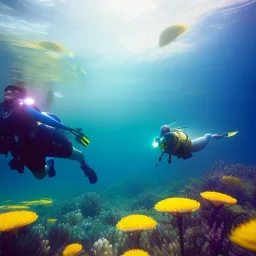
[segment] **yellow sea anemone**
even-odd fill
[[[159,37],[159,46],[161,47],[165,46],[169,44],[175,39],[183,33],[188,29],[188,26],[184,24],[177,24],[168,27],[162,31]]]
[[[52,200],[46,199],[40,199],[42,200],[37,200],[25,201],[20,202],[27,205],[43,205],[52,204]]]
[[[253,251],[251,252],[256,252],[256,219],[252,219],[240,225],[231,231],[231,233],[229,237],[232,242],[237,245],[248,250]]]
[[[28,209],[29,207],[28,206],[14,205],[9,205],[11,206],[7,206],[7,209]]]
[[[28,42],[19,40],[12,40],[10,44],[14,46],[25,48],[36,50],[41,50],[42,48],[40,46],[36,45],[33,43]]]
[[[47,222],[51,223],[55,223],[57,220],[58,219],[50,218],[46,220],[48,221]]]
[[[192,212],[200,208],[200,203],[195,200],[194,200],[187,198],[177,197],[173,197],[175,198],[171,198],[165,199],[157,203],[154,208],[155,208],[155,210],[162,212],[167,212],[176,215],[180,215]]]
[[[126,231],[132,231],[145,230],[153,228],[157,225],[157,222],[152,218],[148,216],[144,215],[134,214],[135,215],[130,215],[123,218],[116,224],[116,226],[119,230]]]
[[[209,201],[215,206],[220,206],[224,204],[236,204],[237,200],[234,198],[228,195],[222,193],[210,191],[206,191],[199,194],[201,195],[201,196]]]
[[[173,198],[168,198],[161,201],[156,204],[154,208],[158,211],[163,212],[167,212],[172,214],[176,216],[177,217],[178,227],[180,239],[180,244],[181,256],[185,256],[184,251],[183,230],[183,215],[192,212],[200,208],[200,203],[195,200],[194,200],[187,198],[179,197],[175,197]]]
[[[71,244],[65,247],[65,248],[62,253],[62,256],[74,256],[82,250],[82,245],[78,243],[75,243]]]
[[[55,42],[47,41],[37,41],[35,44],[47,50],[59,53],[66,53],[67,51],[64,46],[59,43]]]
[[[240,178],[232,176],[233,175],[227,176],[224,175],[221,179],[221,182],[224,184],[236,187],[242,187],[242,182]]]
[[[37,220],[38,216],[36,213],[29,211],[12,211],[14,212],[1,213],[0,216],[0,232],[8,232],[17,230],[34,222]]]
[[[149,254],[145,251],[137,249],[134,249],[127,251],[123,254],[120,256],[149,256]]]
[[[24,45],[27,49],[28,48],[36,50],[40,50],[42,48],[40,46],[33,43],[24,43]]]

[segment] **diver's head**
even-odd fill
[[[24,86],[20,85],[9,85],[5,88],[4,93],[4,101],[7,102],[14,101],[12,100],[22,99],[26,98],[27,94],[27,90]]]
[[[160,134],[163,135],[166,133],[170,132],[171,130],[171,129],[168,125],[165,125],[161,126],[160,130]]]

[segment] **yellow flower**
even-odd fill
[[[169,198],[161,201],[156,204],[154,208],[155,208],[155,210],[162,212],[166,212],[171,213],[175,215],[181,215],[183,214],[192,212],[200,208],[200,203],[195,200],[194,200],[187,198],[179,197],[175,197],[173,198]]]
[[[6,207],[9,209],[27,209],[30,207],[26,206],[15,205],[11,205]]]
[[[242,182],[240,178],[232,176],[233,175],[227,176],[224,175],[221,179],[222,183],[235,187],[242,187]]]
[[[57,220],[58,219],[50,218],[46,220],[50,223],[55,223]]]
[[[205,191],[200,194],[201,196],[209,201],[216,206],[219,206],[225,204],[236,204],[237,200],[234,198],[228,195],[222,193],[210,191]]]
[[[149,254],[145,251],[137,249],[134,249],[127,251],[123,254],[120,256],[149,256]]]
[[[32,223],[37,220],[38,216],[36,213],[29,211],[12,211],[14,212],[9,212],[0,214],[0,232],[4,232],[15,231],[19,229]]]
[[[152,218],[144,215],[134,214],[135,215],[130,215],[123,218],[118,222],[116,226],[119,230],[126,231],[130,231],[145,230],[153,228],[157,225],[157,222]]]
[[[248,250],[254,252],[256,252],[256,219],[252,219],[240,225],[231,231],[231,233],[229,237],[231,241],[235,244]]]
[[[78,243],[75,243],[71,244],[65,247],[65,248],[62,253],[62,256],[74,256],[82,250],[82,245]]]
[[[43,205],[52,204],[52,200],[46,199],[40,199],[42,200],[38,200],[24,201],[20,203],[22,203],[28,205]]]

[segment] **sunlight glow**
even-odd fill
[[[152,0],[131,1],[123,0],[115,1],[117,0],[106,0],[105,2],[104,0],[102,7],[101,7],[103,12],[109,13],[118,16],[120,20],[127,22],[130,22],[136,19],[151,13],[153,11],[157,9],[157,5],[156,1]]]
[[[244,6],[255,2],[255,0],[214,0],[210,1],[206,0],[195,0],[191,1],[183,0],[97,0],[90,1],[58,0],[26,0],[36,9],[41,11],[46,20],[40,24],[38,20],[28,23],[28,21],[9,15],[4,19],[0,17],[0,27],[5,27],[10,30],[17,29],[17,32],[35,33],[42,40],[50,40],[57,41],[61,39],[60,43],[65,45],[79,56],[100,56],[102,60],[126,60],[149,61],[157,59],[163,59],[181,53],[188,51],[193,51],[204,36],[199,28],[205,24],[205,19],[214,12],[219,11],[224,17],[237,11]],[[169,45],[160,49],[158,45],[159,35],[166,27],[180,23],[188,25],[188,30],[176,39]],[[211,25],[208,29],[215,30],[219,30],[224,26],[217,23]],[[16,18],[16,23],[12,20]],[[4,10],[3,5],[0,9]],[[45,34],[44,38],[41,34]]]

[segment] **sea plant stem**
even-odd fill
[[[184,253],[184,247],[183,232],[183,216],[177,216],[178,224],[179,235],[180,243],[181,256],[182,256],[186,255]]]
[[[135,248],[139,248],[139,240],[141,235],[141,231],[136,231],[132,232],[132,234],[134,238],[135,244]]]
[[[212,229],[214,226],[215,221],[217,225],[216,219],[217,221],[217,217],[220,211],[223,207],[224,204],[220,205],[217,206],[213,205],[213,213],[211,217],[210,219],[209,217],[210,222],[209,225]],[[216,225],[216,228],[218,228],[220,227]]]

